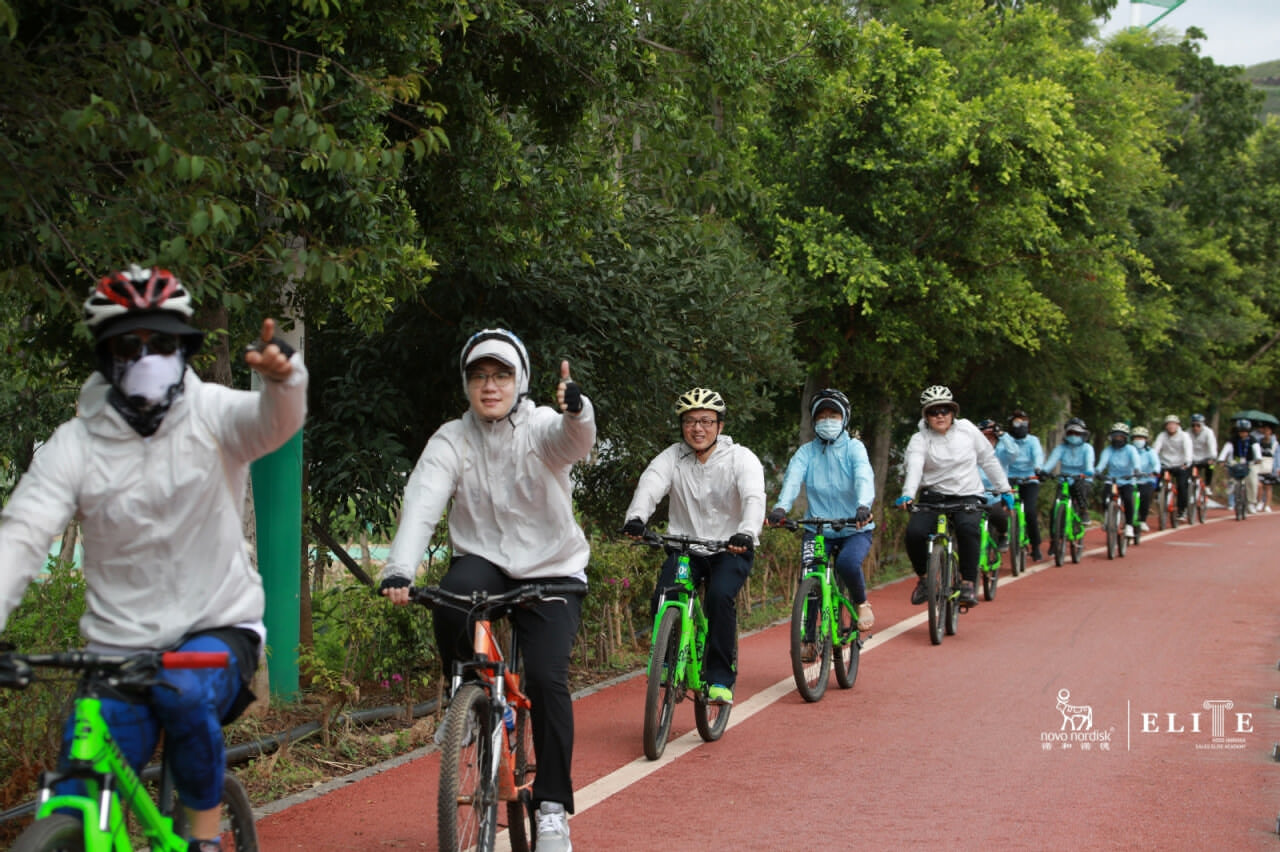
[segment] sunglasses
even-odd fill
[[[948,407],[937,407],[929,409],[925,412],[925,416],[931,418],[952,414],[952,409]]]
[[[114,357],[126,360],[138,359],[145,353],[164,355],[170,355],[177,351],[182,342],[178,336],[169,333],[145,331],[141,332],[129,332],[108,338],[108,349]]]

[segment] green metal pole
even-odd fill
[[[302,517],[302,501],[301,497],[303,433],[301,429],[281,447],[251,464],[251,472],[254,500],[259,572],[263,581],[266,603],[264,620],[267,630],[267,662],[272,696],[293,698],[299,690],[298,649],[300,635],[300,596]]]

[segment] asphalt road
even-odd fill
[[[996,598],[961,616],[958,633],[933,647],[927,638],[923,607],[909,606],[909,581],[872,590],[877,619],[853,690],[831,686],[822,702],[805,704],[791,682],[785,625],[743,637],[732,726],[718,743],[703,744],[693,727],[692,704],[678,705],[671,741],[661,761],[645,760],[641,743],[644,678],[625,679],[575,702],[577,812],[570,823],[577,850],[1118,849],[1279,850],[1280,766],[1271,755],[1280,738],[1280,712],[1273,705],[1280,690],[1280,513],[1239,522],[1216,510],[1207,525],[1149,534],[1123,559],[1108,561],[1096,528],[1080,565],[1041,563],[1016,580],[1004,575]],[[263,851],[434,849],[436,755],[429,752],[320,794],[280,804],[259,820]]]

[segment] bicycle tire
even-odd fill
[[[1074,538],[1069,542],[1070,556],[1073,564],[1077,564],[1080,562],[1083,550],[1083,536],[1082,532],[1079,538]]]
[[[1193,509],[1196,522],[1202,525],[1206,522],[1207,494],[1202,480],[1197,478],[1195,481],[1196,485],[1194,491],[1195,501],[1193,505]]]
[[[1060,567],[1064,564],[1065,550],[1065,522],[1066,508],[1060,499],[1055,503],[1052,511],[1051,532],[1051,548],[1055,564]]]
[[[224,776],[223,786],[221,823],[225,826],[221,834],[222,852],[258,852],[258,841],[252,803],[244,786],[234,774],[227,772]],[[188,837],[186,811],[174,795],[171,808],[173,816],[173,833],[181,837]]]
[[[1235,484],[1234,489],[1235,498],[1234,499],[1235,516],[1237,521],[1244,521],[1248,514],[1247,495],[1247,488],[1242,479]]]
[[[84,852],[84,827],[78,818],[65,814],[54,814],[34,822],[15,840],[10,852]]]
[[[832,649],[829,626],[826,614],[822,609],[822,582],[815,576],[804,576],[798,583],[794,599],[790,627],[790,655],[793,675],[797,689],[806,702],[816,702],[822,698],[827,688],[832,661]],[[814,630],[809,642],[805,642],[806,624],[817,609]],[[813,644],[816,658],[808,661],[804,660],[805,644]]]
[[[956,593],[960,584],[958,566],[954,557],[948,552],[946,561],[945,576],[946,581],[943,587],[947,591],[944,603],[944,631],[946,635],[955,635],[958,628],[959,604]]]
[[[1106,541],[1107,558],[1111,560],[1115,559],[1119,548],[1118,538],[1122,535],[1122,530],[1119,526],[1118,517],[1119,513],[1113,500],[1108,498],[1104,519],[1104,525]]]
[[[694,698],[694,708],[695,724],[699,734],[705,742],[714,742],[720,739],[727,728],[733,704],[712,703],[708,702],[705,689]],[[733,659],[735,670],[737,659],[737,635],[734,639]]]
[[[1122,502],[1116,506],[1118,522],[1118,553],[1121,558],[1126,557],[1129,537],[1125,534],[1124,512]]]
[[[1015,511],[1010,514],[1009,530],[1010,554],[1010,572],[1013,577],[1019,576],[1025,568],[1026,551],[1022,541],[1022,527],[1017,512]]]
[[[929,634],[932,645],[941,645],[944,633],[944,600],[945,594],[942,589],[942,582],[945,571],[946,555],[945,546],[939,542],[935,542],[933,551],[929,554],[925,578]]]
[[[842,690],[852,688],[856,680],[859,668],[862,643],[855,611],[845,598],[841,597],[837,602],[837,639],[833,651],[833,666],[837,683]]]
[[[496,838],[498,803],[497,777],[485,777],[492,739],[489,696],[479,684],[466,684],[454,695],[446,712],[444,738],[442,742],[437,817],[439,847],[442,852],[460,852],[467,849],[492,850]]]
[[[1169,519],[1169,525],[1170,529],[1176,529],[1178,525],[1177,495],[1176,488],[1172,487],[1167,489],[1167,503],[1165,511]]]
[[[646,693],[643,740],[646,757],[651,760],[658,760],[663,753],[670,731],[679,685],[673,682],[682,641],[681,614],[677,608],[669,607],[664,611],[651,652]]]
[[[528,852],[531,848],[530,838],[536,836],[535,817],[531,799],[526,791],[537,768],[531,758],[532,750],[531,714],[528,709],[522,707],[515,712],[515,727],[508,735],[513,748],[512,761],[515,788],[519,793],[517,800],[507,802],[508,837],[512,852]]]

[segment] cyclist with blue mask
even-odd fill
[[[1007,551],[1009,544],[1008,537],[1009,511],[984,468],[979,467],[979,474],[983,487],[983,496],[986,503],[987,516],[990,529],[994,532],[998,550]],[[1004,431],[999,423],[993,419],[988,418],[979,422],[977,426],[995,450]]]
[[[1138,458],[1136,485],[1139,507],[1140,527],[1143,532],[1149,531],[1148,519],[1161,468],[1158,456],[1150,445],[1150,432],[1145,426],[1136,426],[1131,429],[1131,444]]]
[[[1072,417],[1064,425],[1064,441],[1053,449],[1045,463],[1044,470],[1051,473],[1060,468],[1061,475],[1071,477],[1070,490],[1074,506],[1083,523],[1089,524],[1088,499],[1087,487],[1092,480],[1095,466],[1095,450],[1087,441],[1087,426],[1081,418]]]
[[[1134,531],[1130,522],[1133,516],[1134,487],[1140,474],[1139,468],[1141,461],[1137,452],[1130,443],[1130,427],[1122,422],[1115,422],[1108,435],[1108,444],[1103,450],[1094,469],[1095,474],[1100,475],[1105,472],[1117,481],[1123,509],[1125,522],[1124,535],[1133,539]]]
[[[798,448],[788,463],[779,495],[767,519],[770,526],[777,526],[784,522],[802,487],[806,495],[808,515],[819,518],[854,518],[856,523],[838,530],[829,528],[823,532],[829,552],[835,552],[834,567],[858,608],[858,629],[870,629],[875,620],[867,595],[862,564],[871,547],[875,524],[871,520],[871,508],[875,494],[873,471],[864,444],[849,434],[850,405],[846,396],[840,390],[824,389],[815,394],[810,402],[810,412],[816,437]],[[802,554],[811,553],[815,532],[807,529],[802,540]]]
[[[1038,561],[1042,560],[1038,502],[1040,483],[1036,478],[1037,471],[1043,468],[1045,461],[1045,454],[1039,438],[1029,433],[1029,417],[1025,411],[1018,409],[1009,414],[1007,429],[996,445],[996,455],[1010,478],[1023,480],[1017,487],[1024,507],[1027,527],[1027,539],[1031,546],[1033,560]]]

